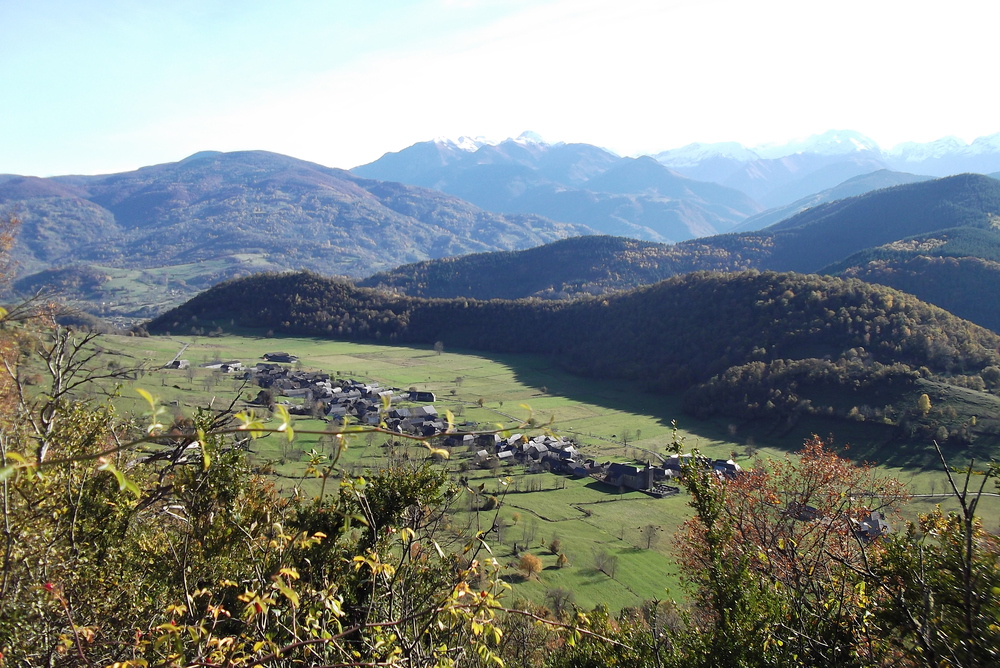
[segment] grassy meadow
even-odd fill
[[[103,317],[112,321],[124,323],[137,323],[183,303],[208,286],[226,277],[275,268],[262,254],[236,254],[222,258],[167,266],[132,269],[99,265],[91,265],[93,269],[106,275],[108,279],[92,294],[71,296],[67,301],[85,311],[99,313]]]
[[[681,414],[679,397],[642,394],[630,383],[577,378],[554,366],[547,358],[520,355],[491,355],[462,351],[340,342],[308,338],[218,337],[106,337],[100,339],[107,352],[122,366],[146,365],[150,370],[130,385],[147,390],[172,412],[189,414],[202,405],[226,406],[237,397],[243,381],[207,369],[169,370],[159,369],[179,353],[194,366],[214,360],[239,360],[251,366],[266,352],[285,351],[301,358],[295,366],[405,389],[412,387],[436,393],[438,410],[450,409],[464,429],[516,426],[530,417],[577,441],[585,455],[601,461],[645,461],[662,452],[673,437],[671,421],[677,419],[685,445],[713,457],[733,457],[743,466],[751,465],[754,457],[785,457],[810,433],[805,426],[775,428],[718,421],[695,421]],[[472,466],[473,453],[457,446],[445,465],[454,479],[465,478],[472,489],[484,485],[482,495],[460,499],[451,517],[457,534],[498,524],[501,534],[491,534],[494,554],[507,570],[515,595],[542,602],[548,589],[562,588],[573,592],[576,604],[588,608],[602,602],[615,610],[650,599],[684,595],[671,554],[677,529],[690,514],[685,494],[659,500],[638,492],[621,493],[599,482],[544,473],[529,473],[520,465],[503,466],[496,472]],[[331,444],[317,435],[301,434],[293,443],[271,436],[253,442],[253,456],[270,467],[280,488],[317,492],[317,480],[303,478],[307,453],[314,449],[330,453]],[[339,461],[344,472],[360,474],[385,462],[390,457],[425,459],[428,451],[418,444],[393,446],[381,434],[356,436]],[[945,499],[947,481],[940,471],[885,467],[885,472],[905,481],[916,496],[905,513],[926,512]],[[537,579],[526,580],[516,573],[515,545],[542,558],[543,570]],[[841,445],[873,436],[856,425],[833,421],[827,426]],[[122,386],[116,402],[120,410],[140,415],[147,408],[132,387]],[[987,527],[995,531],[1000,523],[1000,504],[995,496],[983,500],[982,511]],[[549,545],[557,538],[570,564],[559,569]],[[320,420],[298,418],[296,429],[322,431],[328,424]],[[864,442],[861,450],[878,452],[878,448],[906,448],[907,443]],[[476,511],[491,493],[503,498],[498,511]],[[640,529],[649,525],[660,528],[648,548]],[[244,387],[241,399],[257,395],[258,387]]]

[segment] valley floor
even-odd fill
[[[580,379],[555,368],[543,358],[519,355],[489,355],[423,348],[349,343],[306,338],[218,337],[138,337],[106,336],[101,343],[121,366],[145,365],[149,370],[129,387],[123,387],[116,402],[122,411],[140,414],[146,406],[134,388],[146,389],[173,413],[189,414],[199,406],[226,406],[242,391],[242,398],[255,397],[259,388],[243,387],[243,380],[197,366],[215,360],[237,360],[252,366],[267,352],[285,351],[301,358],[296,365],[342,377],[377,381],[384,386],[435,392],[438,411],[451,410],[462,429],[494,429],[497,423],[512,427],[532,417],[538,425],[552,424],[555,431],[576,440],[584,454],[599,461],[655,461],[674,437],[670,421],[677,418],[686,449],[697,448],[710,457],[734,458],[744,467],[752,466],[753,458],[785,457],[804,437],[794,430],[770,438],[756,426],[694,420],[681,414],[677,397],[642,394],[629,383]],[[496,494],[503,501],[498,513],[478,511],[479,499],[462,499],[453,511],[452,524],[456,536],[500,524],[501,534],[492,533],[495,557],[508,565],[515,596],[542,602],[548,590],[562,588],[573,592],[577,604],[587,609],[601,602],[613,609],[636,605],[647,599],[685,596],[672,557],[675,532],[690,513],[685,494],[658,500],[639,492],[622,493],[600,482],[545,473],[531,473],[522,465],[503,466],[495,472],[473,466],[474,452],[457,446],[447,465],[454,480],[465,477],[472,489],[484,485],[480,500]],[[317,435],[301,435],[292,443],[270,436],[252,444],[253,457],[269,466],[280,486],[315,493],[316,481],[304,477],[308,451],[330,447]],[[389,456],[426,457],[428,452],[419,445],[393,449],[382,436],[365,435],[350,444],[341,461],[346,473],[360,473],[383,464]],[[925,512],[947,499],[946,480],[941,472],[886,468],[884,472],[901,478],[915,495],[906,515]],[[542,558],[543,570],[537,579],[526,580],[515,572],[516,555],[527,550]],[[985,498],[981,510],[988,529],[996,531],[1000,525],[1000,498]],[[325,429],[325,421],[299,418],[295,426],[302,431]],[[161,369],[182,351],[192,369]],[[559,569],[550,546],[557,539],[569,565]],[[661,528],[649,545],[641,532],[648,525]]]

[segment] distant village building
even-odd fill
[[[797,520],[807,522],[816,520],[822,518],[822,513],[816,508],[810,505],[797,502],[790,502],[787,507],[785,513],[789,516]]]
[[[718,459],[713,462],[713,470],[718,474],[727,477],[734,477],[743,471],[741,468],[733,459],[725,460]]]
[[[281,352],[272,352],[263,354],[263,359],[269,362],[284,363],[293,363],[298,361],[298,357],[289,353]]]
[[[199,365],[203,368],[215,370],[219,370],[225,373],[233,373],[244,370],[244,367],[242,363],[238,361],[216,361]]]
[[[858,523],[855,529],[855,534],[864,541],[871,541],[881,537],[887,534],[892,530],[879,511],[872,511],[867,518]]]
[[[654,469],[648,463],[642,467],[628,464],[614,463],[607,468],[604,481],[613,486],[634,490],[647,490],[653,488]]]

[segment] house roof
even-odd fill
[[[642,471],[642,468],[633,465],[618,463],[613,463],[607,468],[607,473],[612,476],[627,475],[638,475],[638,473]]]

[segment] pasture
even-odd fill
[[[101,340],[107,352],[122,366],[146,365],[150,370],[132,384],[147,390],[174,413],[189,414],[199,406],[229,404],[239,393],[243,381],[196,365],[217,360],[239,360],[251,366],[266,352],[283,351],[300,357],[295,366],[404,389],[413,387],[436,393],[438,411],[451,410],[462,429],[516,427],[530,418],[576,440],[584,454],[599,461],[653,461],[674,438],[670,420],[677,419],[686,449],[697,448],[710,457],[734,458],[743,466],[750,465],[754,457],[783,457],[809,434],[785,429],[771,441],[758,425],[738,425],[721,420],[697,422],[681,414],[678,397],[643,394],[630,383],[579,378],[557,368],[546,358],[518,355],[487,355],[473,352],[341,342],[307,338],[221,337],[106,337]],[[451,524],[458,535],[480,528],[499,527],[489,535],[495,558],[504,565],[515,596],[544,602],[546,591],[559,588],[571,591],[577,604],[588,609],[601,602],[616,610],[653,598],[682,597],[682,588],[671,556],[676,530],[690,514],[685,494],[658,500],[639,492],[622,493],[592,479],[577,479],[546,473],[531,473],[518,464],[492,471],[474,466],[470,449],[456,446],[449,461],[442,462],[454,480],[465,478],[470,488],[484,487],[482,494],[469,496],[453,509]],[[310,450],[332,454],[330,439],[302,433],[293,443],[271,436],[253,442],[252,455],[271,469],[280,487],[315,494],[319,483],[303,476]],[[360,474],[385,463],[389,457],[425,459],[428,451],[418,444],[392,446],[383,435],[368,434],[353,438],[339,463],[345,474]],[[885,468],[886,473],[902,478],[917,497],[906,514],[926,511],[945,499],[947,481],[939,471]],[[517,554],[528,551],[543,559],[540,577],[526,580],[516,572]],[[140,415],[146,406],[130,386],[122,386],[116,402],[120,410]],[[992,496],[981,507],[989,529],[997,529],[1000,505]],[[186,370],[161,370],[180,350],[193,367]],[[296,429],[322,431],[328,424],[320,420],[299,418]],[[560,569],[549,546],[556,538],[570,563]],[[478,510],[487,496],[496,494],[503,502],[497,511]],[[641,530],[651,526],[659,529],[648,544]],[[243,399],[254,396],[259,388],[243,387]]]

